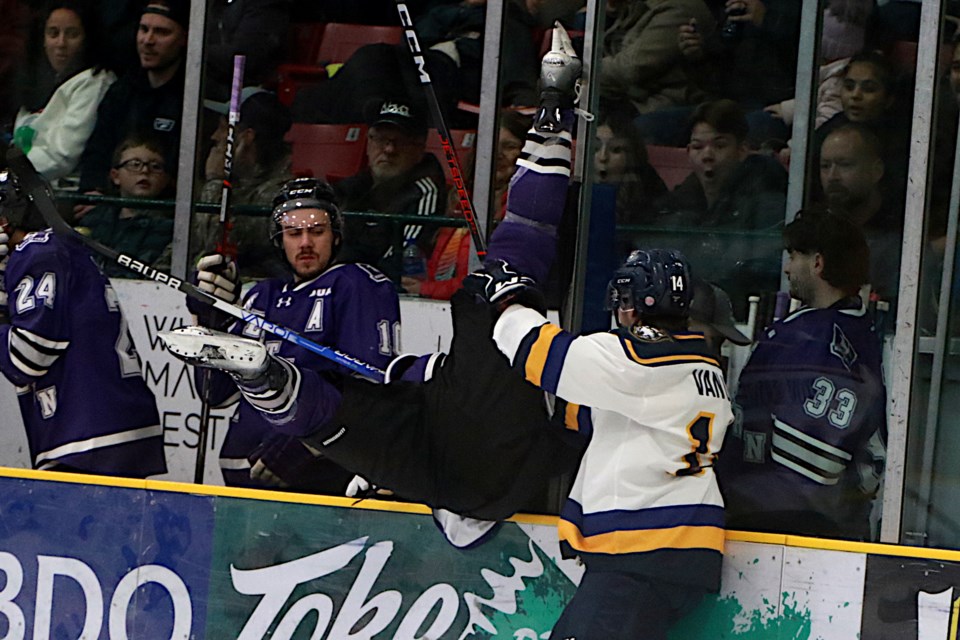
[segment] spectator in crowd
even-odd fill
[[[367,146],[368,166],[356,175],[338,182],[335,187],[345,210],[355,212],[374,212],[423,216],[443,215],[446,201],[445,176],[437,158],[425,151],[427,127],[420,114],[406,101],[388,99],[377,105],[368,121]],[[344,235],[345,244],[339,260],[346,262],[363,262],[376,266],[398,283],[400,279],[400,255],[393,247],[393,224],[353,219],[345,223]],[[425,256],[432,252],[431,233],[424,233],[421,225],[406,223],[401,230],[403,244],[416,243]]]
[[[843,112],[834,116],[815,131],[811,144],[816,155],[822,147],[824,139],[835,129],[847,123],[858,123],[872,130],[881,143],[881,150],[885,171],[885,194],[895,206],[903,206],[905,199],[906,180],[910,141],[910,120],[909,109],[898,101],[895,72],[891,64],[882,54],[875,52],[865,52],[852,57],[844,72],[841,93]],[[810,182],[814,194],[818,193],[818,185],[815,179]],[[815,155],[813,166],[819,166],[819,157]]]
[[[596,132],[596,150],[594,154],[594,183],[614,185],[617,189],[616,219],[617,225],[633,225],[649,223],[655,216],[656,202],[666,195],[667,187],[648,160],[645,141],[628,116],[614,113],[600,119]]]
[[[141,67],[121,77],[109,88],[98,109],[96,125],[88,141],[80,162],[80,189],[85,192],[103,193],[109,176],[110,161],[113,151],[122,139],[133,132],[152,132],[164,141],[166,162],[170,166],[176,165],[176,152],[178,148],[183,97],[184,67],[190,2],[186,0],[147,0],[140,19],[136,43]]]
[[[840,2],[831,2],[823,8],[823,26],[819,51],[821,63],[817,76],[818,88],[813,127],[818,128],[843,110],[842,89],[846,69],[852,56],[863,50],[866,39],[866,31],[875,0],[844,0]],[[770,117],[783,122],[785,137],[780,138],[781,143],[789,139],[793,121],[795,99],[791,98],[767,106],[763,109]],[[749,114],[747,120],[760,117],[756,114]],[[770,127],[763,127],[769,132]]]
[[[882,188],[885,177],[885,165],[881,155],[881,143],[871,129],[855,123],[847,123],[836,128],[827,135],[820,152],[819,176],[825,202],[832,212],[845,216],[864,233],[872,256],[868,280],[877,296],[890,301],[897,293],[904,213],[902,206],[891,201]]]
[[[706,23],[696,16],[690,16],[673,31],[688,77],[699,90],[712,98],[722,98],[734,100],[747,112],[759,116],[759,121],[751,123],[751,141],[776,137],[787,139],[781,122],[773,132],[760,130],[771,121],[761,110],[766,106],[793,97],[797,63],[796,44],[798,39],[801,3],[789,0],[711,0],[712,19]],[[685,122],[691,111],[687,109],[670,109],[643,115],[636,121],[648,142],[679,147],[684,144]]]
[[[228,100],[232,82],[234,55],[241,54],[245,56],[244,83],[253,86],[275,81],[277,68],[285,56],[290,19],[291,0],[215,0],[208,5],[205,21],[208,26],[204,55],[205,73],[205,96],[220,101]]]
[[[698,88],[691,78],[677,47],[676,34],[679,26],[693,20],[705,31],[711,32],[715,23],[703,0],[615,0],[607,3],[611,12],[603,41],[603,50],[597,78],[602,104],[607,108],[629,109],[635,114],[645,114],[666,108],[696,104],[706,98],[706,94]]]
[[[69,235],[52,233],[34,203],[21,196],[11,174],[2,173],[0,209],[4,230],[0,242],[10,252],[4,276],[4,290],[9,292],[9,324],[0,325],[0,373],[22,390],[18,396],[33,468],[141,478],[166,473],[163,434],[155,399],[141,374],[141,363],[114,290],[82,243]]]
[[[84,216],[82,224],[95,240],[161,270],[169,270],[169,249],[173,234],[173,212],[150,209],[138,209],[133,202],[120,205],[99,205]],[[166,167],[163,145],[154,139],[135,135],[124,139],[115,151],[110,176],[116,192],[121,198],[136,199],[157,199],[172,198],[174,194],[175,174]],[[110,263],[101,267],[108,277],[134,277],[129,269]]]
[[[469,272],[471,246],[471,235],[468,227],[439,227],[434,237],[432,252],[425,262],[425,274],[421,277],[412,277],[405,273],[401,279],[401,286],[408,293],[434,299],[448,299],[458,290],[463,279]],[[496,164],[494,168],[492,205],[498,207],[493,220],[494,226],[502,220],[506,212],[506,198],[510,181],[516,170],[516,162],[520,155],[525,135],[530,123],[530,118],[512,110],[500,111]],[[457,217],[462,215],[459,197],[455,190],[451,190],[448,198],[446,216]],[[472,184],[476,158],[474,153],[463,162],[466,185]]]
[[[269,208],[279,188],[291,178],[291,149],[285,137],[292,123],[289,111],[273,93],[247,86],[241,93],[242,101],[234,138],[229,201],[231,205],[258,205]],[[269,214],[233,215],[231,239],[238,247],[237,261],[243,268],[245,277],[257,278],[285,276],[286,266],[269,239],[271,222]],[[219,116],[219,125],[211,137],[213,143],[205,163],[205,181],[199,198],[205,202],[220,202],[223,191],[224,167],[228,129],[228,103],[205,100],[204,105]],[[197,212],[194,216],[193,241],[195,254],[211,250],[220,238],[219,214]]]
[[[748,125],[742,109],[730,99],[701,104],[692,115],[688,151],[693,172],[663,200],[657,224],[680,229],[676,244],[700,271],[712,273],[712,279],[730,293],[737,318],[745,318],[748,295],[778,289],[780,265],[777,237],[735,233],[747,231],[777,231],[783,223],[788,173],[777,161],[768,156],[751,153],[747,145]]]
[[[862,540],[871,540],[869,516],[885,462],[885,391],[881,366],[881,345],[858,291],[867,278],[869,250],[861,232],[848,218],[814,210],[801,212],[783,231],[788,259],[784,270],[790,282],[790,294],[803,306],[776,323],[761,338],[741,374],[736,402],[743,416],[728,433],[717,465],[730,528]]]
[[[399,334],[399,302],[393,284],[370,265],[335,264],[342,240],[340,210],[329,184],[312,178],[297,178],[282,185],[274,201],[270,236],[282,253],[289,274],[283,277],[261,280],[244,296],[244,307],[281,326],[292,328],[308,339],[352,355],[373,366],[383,369],[399,349],[394,340]],[[227,485],[266,488],[284,488],[343,496],[353,475],[324,457],[316,458],[298,440],[273,431],[267,419],[245,400],[241,400],[226,436],[220,455],[221,470]],[[217,328],[228,327],[231,333],[262,341],[271,352],[289,359],[315,375],[332,376],[339,368],[333,362],[297,345],[279,339],[251,324],[229,318],[205,305],[187,302],[201,325]],[[199,287],[233,304],[240,298],[239,273],[235,262],[220,254],[211,254],[198,261]],[[237,400],[237,389],[231,377],[221,373],[214,376],[208,400],[215,406],[226,406]]]
[[[516,163],[522,151],[526,134],[530,126],[530,117],[512,109],[502,109],[500,113],[497,143],[497,156],[493,179],[494,192],[491,206],[497,208],[493,216],[494,225],[498,224],[503,218],[506,213],[506,205],[509,183],[517,168]],[[475,164],[475,157],[471,157],[470,163]],[[454,200],[454,194],[451,192],[450,201]],[[448,203],[448,213],[450,208]]]
[[[14,126],[14,143],[23,150],[36,169],[48,180],[64,177],[75,170],[96,121],[98,106],[116,77],[100,50],[102,38],[96,29],[98,23],[86,5],[78,0],[61,0],[50,5],[43,20],[43,61],[31,76],[25,102],[18,112]]]

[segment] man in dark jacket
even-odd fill
[[[376,106],[372,117],[368,120],[367,149],[368,166],[359,173],[334,185],[346,211],[357,212],[374,212],[423,216],[443,215],[446,202],[446,189],[443,171],[436,157],[425,152],[427,128],[425,122],[406,100],[386,100]],[[399,281],[400,255],[393,245],[393,226],[387,223],[353,219],[345,222],[344,245],[340,260],[344,262],[365,262],[377,267],[395,281]],[[431,232],[424,233],[421,225],[407,224],[402,227],[403,244],[417,243],[425,255],[429,255]]]
[[[140,19],[136,43],[141,67],[123,76],[110,87],[99,106],[95,128],[88,141],[80,163],[81,176],[80,187],[82,191],[104,193],[108,183],[112,153],[121,140],[131,133],[142,132],[151,134],[163,141],[167,148],[167,165],[175,166],[178,145],[183,98],[184,66],[183,62],[186,51],[189,4],[186,0],[148,0]]]

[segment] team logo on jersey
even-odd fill
[[[850,371],[857,358],[857,354],[852,344],[839,326],[834,323],[832,341],[830,347],[830,352],[840,359],[846,369]]]
[[[278,299],[276,303],[276,308],[286,307],[290,307],[292,303],[292,297],[288,296],[284,297]]]
[[[767,439],[767,433],[743,430],[743,461],[762,465],[765,461],[765,455]]]
[[[42,389],[36,391],[36,398],[38,402],[42,418],[49,419],[55,415],[57,408],[57,400],[56,387],[53,386]]]

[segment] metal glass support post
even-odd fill
[[[195,174],[200,105],[201,99],[202,62],[205,26],[206,0],[191,0],[187,47],[185,59],[185,73],[183,109],[181,116],[181,134],[179,152],[178,175],[182,178],[177,181],[176,198],[171,263],[171,271],[174,276],[182,278],[187,276],[191,214],[194,184],[192,178]]]
[[[563,310],[562,324],[565,329],[577,334],[581,329],[584,298],[584,289],[587,258],[587,239],[586,231],[589,227],[591,203],[591,189],[585,184],[580,190],[576,245],[572,278],[567,297],[568,302]],[[605,18],[604,11],[605,3],[600,0],[589,0],[587,4],[581,83],[580,107],[592,113],[597,113],[599,102],[599,91],[593,85],[602,55],[602,40]],[[593,144],[591,127],[585,119],[579,117],[576,134],[577,148],[572,169],[572,182],[583,183],[587,161],[593,157]]]
[[[891,385],[886,466],[884,475],[881,542],[901,543],[903,497],[908,426],[913,378],[920,279],[920,258],[924,242],[924,213],[926,208],[928,164],[932,131],[939,27],[944,0],[926,0],[922,3],[909,163],[896,327],[893,340]]]
[[[473,203],[478,227],[485,236],[489,238],[489,222],[494,212],[491,206],[494,167],[497,159],[498,115],[500,100],[500,71],[504,7],[505,0],[489,0],[486,5],[483,56],[481,74],[480,111],[474,153]],[[472,250],[470,258],[471,271],[480,267],[476,252]],[[499,203],[493,203],[494,208]]]

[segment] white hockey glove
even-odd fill
[[[229,257],[219,254],[213,254],[202,257],[197,264],[197,284],[198,288],[214,296],[231,304],[235,304],[240,296],[241,288],[236,263]]]

